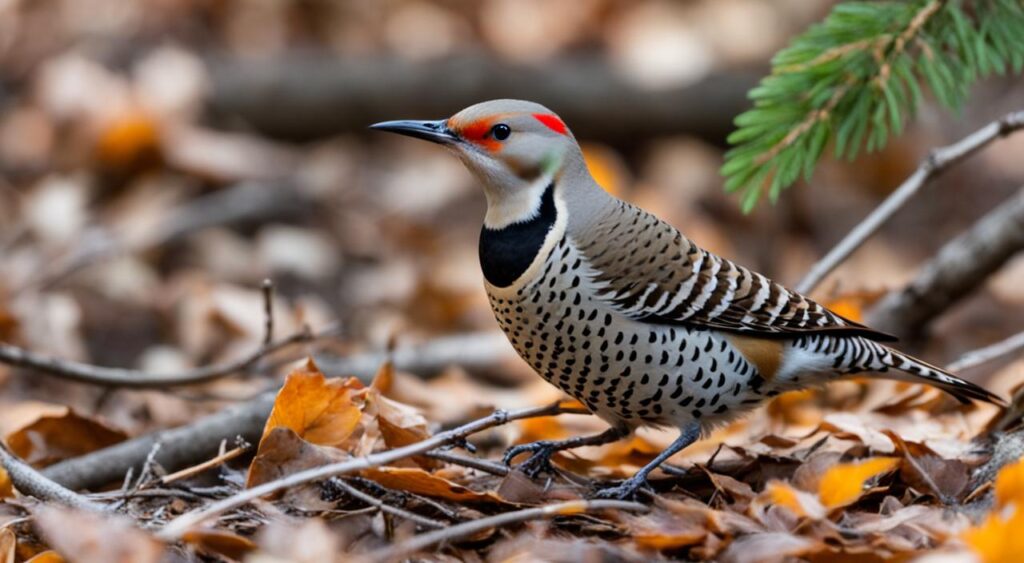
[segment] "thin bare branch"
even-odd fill
[[[584,410],[561,407],[558,403],[545,406],[521,409],[511,412],[500,410],[487,416],[406,446],[361,457],[301,471],[241,492],[197,510],[183,514],[168,524],[158,535],[165,540],[174,541],[195,525],[224,512],[244,505],[263,496],[312,481],[379,466],[424,453],[444,445],[456,443],[475,433],[516,420],[563,414],[588,414]]]
[[[962,355],[958,359],[947,366],[948,371],[957,372],[975,367],[995,360],[1007,355],[1024,350],[1024,330],[1005,339],[988,346],[968,352]]]
[[[365,503],[378,508],[382,511],[417,523],[422,526],[433,529],[438,529],[445,528],[447,524],[391,505],[354,487],[342,479],[336,478],[332,478],[329,482],[333,485],[339,487],[347,494]]]
[[[901,209],[927,182],[955,164],[963,160],[996,140],[1024,128],[1024,111],[1016,111],[1003,116],[953,144],[933,150],[912,175],[908,178],[819,261],[808,272],[795,288],[799,292],[807,294],[814,290],[828,274],[841,264],[869,238],[873,235]]]
[[[165,485],[182,479],[186,479],[227,462],[238,457],[247,451],[250,447],[247,443],[224,452],[204,462],[161,477],[159,480],[152,482]]]
[[[206,366],[177,373],[151,373],[138,370],[105,367],[65,360],[30,351],[10,344],[0,343],[0,363],[41,371],[58,377],[91,384],[131,388],[159,388],[207,382],[247,370],[265,357],[295,344],[310,342],[336,334],[338,330],[338,325],[332,325],[315,333],[308,328],[265,346],[261,346],[239,359],[225,363]]]
[[[44,501],[49,501],[73,508],[95,512],[105,512],[105,508],[47,478],[8,450],[6,445],[0,442],[0,462],[6,470],[15,488],[20,492]]]
[[[635,502],[612,500],[576,500],[543,506],[519,510],[470,521],[433,532],[418,535],[397,545],[370,553],[368,559],[376,561],[390,561],[412,554],[422,549],[439,543],[452,541],[476,534],[485,530],[533,520],[561,516],[570,516],[604,510],[617,510],[641,512],[649,510],[648,506]]]

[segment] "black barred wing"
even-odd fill
[[[743,333],[770,335],[789,335],[812,332],[840,332],[863,335],[876,340],[893,340],[890,336],[844,318],[808,298],[787,289],[764,276],[701,249],[670,225],[641,209],[621,202],[617,209],[592,226],[586,241],[577,241],[577,245],[594,271],[593,278],[598,298],[609,303],[622,314],[640,321],[661,324],[686,324]]]

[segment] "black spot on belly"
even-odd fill
[[[554,187],[553,182],[545,189],[537,216],[528,221],[511,224],[501,229],[493,230],[483,226],[479,243],[479,255],[483,273],[488,282],[497,287],[508,287],[526,271],[540,250],[548,233],[556,221],[556,210],[553,197]]]

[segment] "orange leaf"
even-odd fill
[[[153,117],[141,112],[132,112],[121,116],[107,123],[101,132],[96,145],[97,156],[104,165],[117,168],[128,167],[153,158],[159,154],[160,144],[160,134],[159,125]]]
[[[14,532],[8,528],[0,529],[0,563],[14,563],[17,541]]]
[[[641,547],[658,550],[672,550],[701,543],[707,537],[707,530],[693,529],[687,529],[675,532],[649,532],[634,534],[633,539],[636,544]]]
[[[871,479],[894,470],[898,465],[901,459],[894,457],[877,457],[853,463],[840,464],[829,469],[823,476],[819,484],[819,499],[829,510],[853,503],[862,495],[866,482]]]
[[[983,563],[1015,563],[1020,561],[1024,550],[1024,535],[1020,531],[1024,526],[1024,510],[1015,510],[1012,516],[1005,518],[997,514],[990,514],[986,520],[977,526],[965,530],[961,536],[963,540],[978,556]]]
[[[581,147],[588,170],[596,183],[612,195],[621,196],[628,184],[626,168],[620,156],[607,146],[590,143],[584,143]]]
[[[9,434],[5,440],[14,453],[35,467],[44,467],[66,459],[79,456],[126,440],[127,435],[96,420],[80,416],[68,407],[58,407],[55,413],[41,415],[32,422]]]
[[[298,437],[295,432],[288,428],[279,427],[274,429],[262,440],[257,454],[250,465],[245,486],[251,488],[283,477],[292,473],[338,461],[347,454],[336,449],[312,444]]]
[[[8,473],[3,467],[0,467],[0,499],[8,498],[12,498],[14,493],[13,486]]]
[[[58,553],[52,550],[48,550],[38,554],[25,562],[28,563],[65,563],[66,560]]]
[[[767,484],[763,497],[771,503],[786,508],[799,517],[819,518],[824,516],[824,509],[818,499],[809,493],[792,488],[789,484],[778,481],[772,481]]]
[[[419,468],[378,467],[366,469],[361,472],[362,476],[372,480],[387,488],[459,502],[489,502],[506,503],[503,499],[494,492],[477,492]]]
[[[275,428],[288,428],[305,440],[314,444],[341,447],[357,427],[363,412],[353,401],[353,391],[364,388],[356,378],[327,380],[310,358],[303,368],[299,368],[290,373],[278,395],[263,432],[263,439]]]
[[[232,560],[243,560],[248,553],[256,550],[256,546],[251,540],[228,531],[207,528],[187,531],[182,537],[182,541],[195,546],[203,551],[210,552],[224,556]]]
[[[999,507],[1004,507],[1012,503],[1017,505],[1018,509],[1024,509],[1024,458],[1019,460],[1002,468],[999,472],[995,482],[995,493],[996,505]]]

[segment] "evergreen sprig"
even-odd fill
[[[955,111],[961,108],[974,81],[989,74],[1019,73],[1024,65],[1024,0],[908,0],[904,1],[846,2],[836,5],[824,21],[812,26],[772,59],[772,73],[749,93],[755,107],[736,118],[737,130],[728,137],[733,147],[727,154],[722,170],[728,192],[740,191],[744,211],[751,210],[766,190],[773,202],[801,176],[809,180],[827,144],[834,139],[835,157],[853,160],[862,148],[872,152],[884,147],[890,135],[899,135],[920,104],[924,85],[941,104]]]

